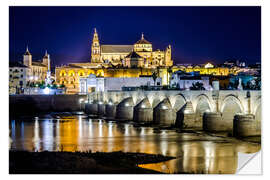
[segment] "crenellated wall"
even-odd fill
[[[237,114],[247,115],[251,114],[254,115],[254,120],[249,123],[254,123],[258,131],[260,131],[261,112],[261,91],[235,91],[225,90],[223,91],[119,91],[103,92],[101,93],[95,92],[88,95],[88,100],[89,104],[101,103],[108,106],[113,105],[112,111],[117,111],[115,112],[110,112],[109,108],[107,107],[104,116],[107,114],[113,115],[116,119],[120,119],[133,120],[139,122],[152,122],[156,124],[168,126],[173,125],[179,126],[180,128],[193,129],[203,129],[209,131],[228,131],[232,132],[234,117]]]

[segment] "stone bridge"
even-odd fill
[[[85,104],[85,109],[87,113],[94,114],[111,118],[115,118],[119,120],[133,120],[137,122],[149,122],[164,126],[171,126],[171,125],[186,129],[203,129],[209,131],[226,131],[233,132],[241,136],[260,135],[261,109],[261,91],[238,91],[222,90],[220,91],[123,91],[101,92],[95,92],[88,95],[88,103]]]

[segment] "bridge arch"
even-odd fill
[[[134,102],[132,97],[128,97],[124,99],[118,104],[119,107],[123,107],[134,106]]]
[[[152,108],[154,108],[160,104],[165,98],[166,100],[166,96],[161,94],[161,95],[156,96],[156,95],[147,96],[148,99],[150,103]]]
[[[221,104],[220,112],[221,111],[223,113],[226,106],[228,106],[230,104],[235,104],[239,107],[237,108],[240,108],[240,113],[243,113],[244,111],[244,107],[243,105],[237,96],[230,94],[231,95],[227,95],[223,100]]]
[[[253,113],[255,116],[256,128],[259,133],[261,130],[261,112],[262,114],[261,109],[261,97],[259,96],[256,101],[256,104],[254,109],[254,113]]]
[[[225,97],[222,102],[221,107],[222,118],[223,122],[229,131],[231,131],[233,130],[233,126],[234,116],[238,113],[244,113],[244,107],[240,100],[234,95],[229,95]]]
[[[145,98],[138,103],[135,107],[136,108],[152,108],[152,107],[148,98],[147,97]]]
[[[174,97],[170,99],[171,104],[173,109],[177,112],[185,105],[187,101],[184,95],[180,93],[180,94],[175,95]]]
[[[208,110],[209,111],[213,111],[214,109],[213,104],[207,95],[203,94],[201,94],[199,95],[195,98],[194,104],[195,108],[194,107],[196,113],[197,110],[203,111],[204,111],[204,112]]]
[[[255,103],[252,113],[255,115],[258,108],[261,104],[261,96],[259,96],[255,99]]]
[[[204,94],[201,94],[199,95],[195,98],[194,105],[195,121],[198,126],[198,127],[202,127],[203,121],[203,115],[205,112],[209,112],[213,111],[213,106],[208,96]]]

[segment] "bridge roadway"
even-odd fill
[[[260,135],[261,127],[261,91],[231,90],[221,90],[219,91],[122,91],[100,92],[94,92],[89,94],[87,103],[85,105],[85,109],[86,113],[99,115],[117,119],[120,120],[133,120],[137,122],[149,122],[157,124],[161,126],[167,126],[174,125],[184,129],[201,129],[214,132],[219,131],[225,131],[232,132],[236,136],[249,136]]]

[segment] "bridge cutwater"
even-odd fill
[[[235,90],[229,91],[231,90],[195,91],[188,90],[190,91],[121,91],[99,92],[95,92],[88,94],[88,99],[85,104],[85,112],[89,114],[98,115],[102,117],[114,118],[120,121],[123,120],[132,120],[137,122],[152,123],[162,126],[175,126],[184,129],[190,129],[203,130],[211,132],[231,132],[235,136],[243,137],[261,135],[261,91],[247,91],[243,90],[239,91]]]

